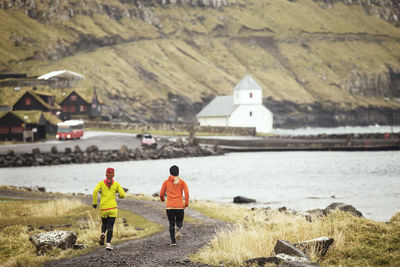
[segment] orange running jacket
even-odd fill
[[[183,209],[183,208],[188,206],[189,200],[189,193],[188,188],[185,182],[177,176],[172,176],[172,175],[166,180],[165,180],[160,191],[160,197],[161,201],[164,201],[165,194],[166,192],[167,198],[166,207],[168,208]],[[185,199],[183,203],[183,200],[183,193],[184,191]]]

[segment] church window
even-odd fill
[[[249,114],[250,116],[251,118],[252,116],[252,112],[251,110]]]
[[[71,95],[70,99],[72,100],[70,101],[77,101],[77,95]]]
[[[25,104],[26,106],[30,106],[31,104],[31,98],[27,97],[26,99],[25,97]]]
[[[253,93],[251,91],[249,94],[250,98],[254,97],[253,96]]]

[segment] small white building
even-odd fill
[[[197,115],[197,119],[201,126],[213,126],[236,127],[255,127],[257,132],[267,133],[272,131],[273,123],[273,115],[262,103],[262,89],[258,83],[249,75],[247,75],[235,86],[233,96],[217,96],[205,107]]]

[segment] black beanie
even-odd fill
[[[176,165],[172,165],[174,166],[170,167],[170,174],[174,176],[178,176],[179,174],[179,169]]]

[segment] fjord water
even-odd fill
[[[208,200],[231,203],[233,198],[238,195],[256,199],[258,203],[249,205],[275,208],[283,206],[301,211],[318,208],[324,208],[332,202],[342,202],[353,205],[367,217],[379,221],[388,221],[395,213],[400,211],[400,151],[390,151],[388,152],[265,152],[231,153],[220,156],[138,161],[33,167],[5,168],[0,169],[0,184],[23,186],[45,186],[47,191],[66,193],[70,192],[91,194],[97,182],[103,180],[106,167],[114,167],[116,171],[116,180],[131,193],[151,194],[158,192],[164,179],[168,177],[170,165],[176,164],[181,168],[180,176],[188,183],[191,199]]]

